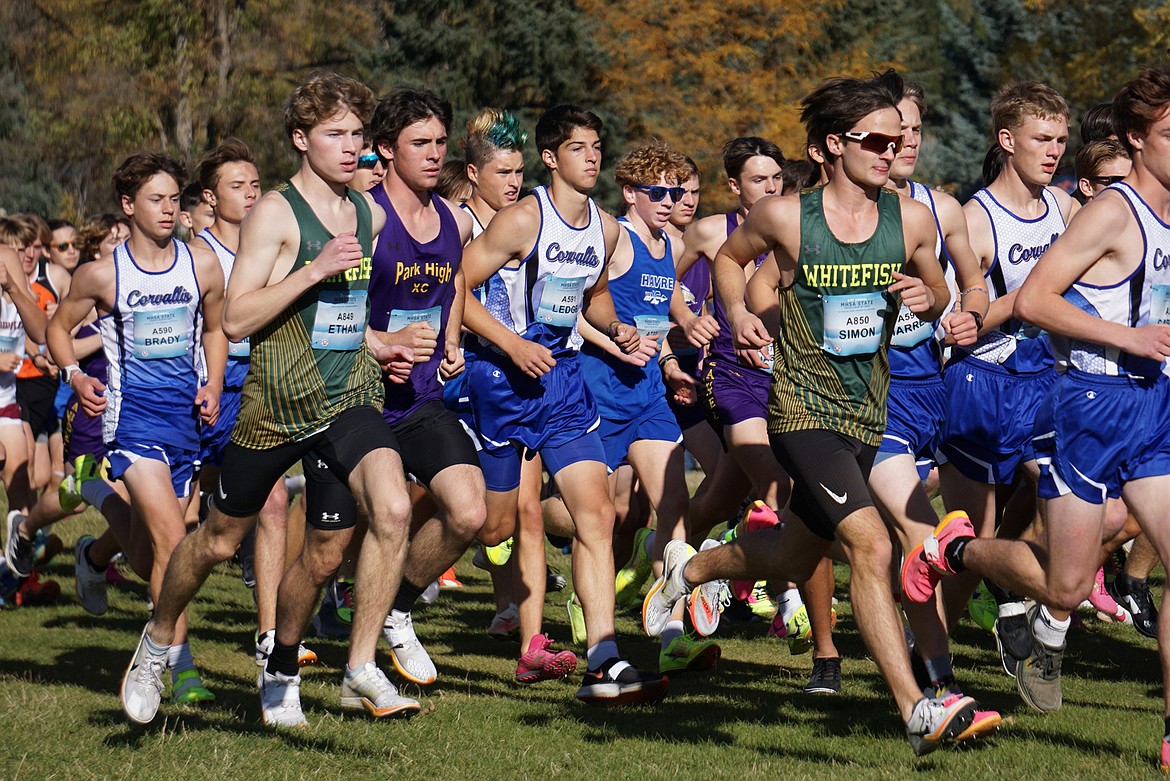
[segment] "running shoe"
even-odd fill
[[[566,588],[568,582],[566,578],[550,566],[546,565],[546,593],[558,592]]]
[[[790,654],[794,656],[806,653],[812,649],[812,629],[806,606],[802,604],[784,625],[784,631],[781,637],[786,640],[789,648]],[[770,628],[770,633],[775,634]]]
[[[765,581],[757,581],[747,599],[746,604],[753,614],[766,621],[770,621],[775,617],[777,610],[776,606],[767,592]]]
[[[167,647],[158,654],[154,654],[149,651],[146,640],[146,628],[144,628],[134,655],[122,680],[120,695],[122,708],[129,719],[137,724],[148,724],[153,720],[159,707],[164,686],[163,676],[167,666]]]
[[[255,651],[255,659],[257,666],[265,667],[273,649],[275,637],[275,630],[269,630],[261,634],[256,634]],[[313,651],[302,644],[298,644],[298,656],[297,660],[299,668],[316,664],[319,656]]]
[[[762,501],[756,499],[747,509],[739,523],[731,532],[731,541],[744,534],[776,526],[781,522],[775,512]],[[731,582],[731,593],[734,598],[746,602],[752,593],[755,583],[747,580],[736,580]]]
[[[576,695],[577,699],[588,704],[608,706],[629,705],[657,701],[665,695],[669,682],[667,677],[658,673],[643,673],[625,660],[612,659],[604,663],[599,670],[586,672],[582,684]]]
[[[30,576],[24,579],[11,597],[17,606],[35,606],[52,604],[57,600],[61,592],[60,584],[56,580],[48,579],[41,581],[38,570],[34,569]]]
[[[840,691],[841,675],[841,657],[830,657],[828,658],[814,658],[812,670],[810,677],[804,688],[805,694],[835,694]]]
[[[620,606],[627,606],[634,603],[643,585],[651,574],[651,560],[645,549],[646,540],[652,532],[650,528],[643,527],[636,531],[633,542],[633,549],[629,561],[615,575],[615,603]]]
[[[351,578],[338,578],[333,579],[331,583],[332,596],[338,622],[347,626],[352,625],[354,610],[354,601],[355,581]]]
[[[439,585],[443,588],[459,588],[463,587],[462,582],[458,579],[453,566],[447,569],[439,578]]]
[[[1163,774],[1170,774],[1170,743],[1163,739],[1161,743],[1160,764],[1160,768]]]
[[[933,534],[906,556],[902,567],[901,582],[903,596],[913,602],[921,604],[932,598],[936,586],[943,576],[955,574],[946,561],[945,552],[950,543],[962,537],[975,538],[974,529],[967,514],[961,510],[946,515],[935,528]]]
[[[1049,648],[1035,638],[1031,630],[1040,609],[1040,605],[1033,605],[1025,615],[1032,642],[1031,652],[1027,658],[1016,661],[1015,676],[1017,687],[1022,697],[1029,706],[1041,712],[1054,712],[1062,706],[1062,696],[1060,676],[1064,646],[1058,649]]]
[[[172,686],[172,701],[177,705],[184,705],[215,701],[216,697],[204,684],[197,670],[189,669],[176,674]]]
[[[435,682],[437,675],[435,666],[414,632],[411,613],[391,610],[384,622],[383,633],[392,650],[392,660],[397,671],[410,682],[420,685],[428,685]]]
[[[516,682],[528,684],[544,680],[563,679],[576,671],[578,663],[576,655],[571,651],[566,650],[558,651],[552,648],[553,642],[547,635],[538,634],[531,639],[525,653],[519,657],[515,677]]]
[[[1093,588],[1087,600],[1091,608],[1096,610],[1097,618],[1102,621],[1124,623],[1132,623],[1132,618],[1128,611],[1124,610],[1108,592],[1105,585],[1103,568],[1099,568],[1096,574]]]
[[[122,566],[127,566],[124,555],[120,552],[110,561],[105,570],[104,577],[107,584],[122,587],[135,585],[135,581],[128,578],[124,575],[121,569]]]
[[[1002,721],[1001,714],[995,711],[974,710],[971,724],[964,730],[955,736],[955,741],[960,742],[990,734],[998,729]],[[946,704],[965,697],[953,680],[952,680],[937,688],[924,690],[924,694],[928,697],[933,697],[941,700]]]
[[[683,571],[687,563],[695,554],[694,549],[683,540],[673,540],[665,547],[663,575],[655,581],[643,601],[643,627],[648,635],[654,637],[660,636],[671,616],[674,606],[688,595],[688,589],[683,578]]]
[[[1008,602],[998,606],[997,616],[993,630],[1004,669],[1010,677],[1015,677],[1017,663],[1027,659],[1031,653],[1032,643],[1031,631],[1027,613],[1027,604],[1023,602]]]
[[[255,550],[257,526],[253,525],[241,542],[237,550],[236,556],[240,569],[241,580],[246,588],[254,589],[256,584],[255,561]]]
[[[312,620],[313,633],[318,637],[327,638],[346,638],[350,636],[353,613],[353,581],[338,578],[330,581],[326,588],[322,603]]]
[[[104,614],[108,608],[107,584],[104,569],[97,570],[90,566],[86,557],[86,552],[96,539],[92,535],[86,534],[80,537],[75,546],[75,591],[78,601],[88,613],[99,616]]]
[[[976,702],[970,697],[956,697],[946,701],[934,698],[923,698],[916,703],[906,727],[907,738],[916,756],[922,756],[936,750],[942,743],[953,741],[969,727],[973,721],[977,706]]]
[[[695,639],[684,633],[672,639],[666,647],[660,650],[659,663],[659,673],[673,673],[707,671],[715,668],[721,657],[721,648],[714,641]]]
[[[1125,576],[1119,576],[1108,584],[1108,592],[1122,609],[1129,613],[1134,627],[1141,635],[1157,640],[1158,610],[1154,603],[1147,584],[1140,581],[1136,591],[1127,590],[1123,581]]]
[[[102,477],[102,462],[93,455],[86,454],[77,457],[74,461],[74,468],[73,473],[65,477],[58,488],[58,499],[63,510],[67,513],[71,513],[86,501],[81,494],[82,487],[85,483]]]
[[[56,534],[39,529],[34,533],[33,544],[33,557],[35,566],[43,567],[65,548],[60,538]]]
[[[498,639],[508,639],[516,634],[519,628],[518,608],[516,604],[512,603],[504,611],[495,614],[487,630],[488,635]]]
[[[289,676],[279,673],[269,673],[265,670],[260,670],[257,682],[262,711],[262,723],[269,727],[285,727],[306,728],[308,724],[304,717],[299,697],[300,675]]]
[[[340,701],[342,710],[363,711],[376,718],[411,717],[419,712],[420,706],[417,701],[400,695],[397,689],[389,680],[383,671],[373,662],[367,662],[355,675],[343,674]]]
[[[571,636],[572,642],[576,645],[581,646],[587,644],[587,631],[583,609],[574,592],[569,594],[566,605],[571,631]]]
[[[436,602],[440,596],[441,592],[441,587],[437,579],[428,584],[419,597],[419,603],[425,605],[430,605]]]
[[[993,594],[980,583],[969,599],[967,607],[969,615],[976,624],[988,632],[994,632],[997,615],[998,607]]]
[[[692,624],[699,635],[706,637],[714,633],[718,627],[722,613],[731,600],[728,582],[724,580],[715,580],[700,584],[693,589],[688,600],[688,610]]]
[[[489,562],[497,566],[502,566],[510,560],[512,554],[514,541],[512,537],[510,537],[499,544],[492,546],[484,546],[483,550]]]
[[[33,567],[33,542],[20,536],[18,528],[26,517],[18,511],[14,510],[8,513],[6,526],[7,536],[4,555],[10,570],[19,577],[26,577],[32,574]]]

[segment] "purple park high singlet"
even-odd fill
[[[442,399],[442,387],[437,373],[442,360],[446,326],[455,293],[454,278],[463,256],[458,223],[438,194],[431,193],[432,203],[440,218],[439,232],[433,240],[423,243],[416,241],[405,228],[383,187],[377,186],[370,193],[386,214],[386,224],[379,236],[373,255],[369,284],[370,310],[369,326],[374,330],[394,332],[416,322],[427,322],[437,332],[437,347],[428,362],[415,364],[406,384],[396,384],[383,377],[385,392],[383,415],[388,423],[393,424],[405,418],[426,401]]]
[[[710,354],[713,358],[735,364],[748,371],[756,371],[765,374],[769,372],[744,365],[740,363],[736,354],[731,325],[728,320],[727,314],[716,287],[714,291],[713,304],[713,314],[719,326],[719,332],[711,343]],[[726,213],[727,233],[729,237],[738,226],[737,210]],[[757,270],[768,255],[764,254],[756,259],[755,265]]]

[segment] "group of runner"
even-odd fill
[[[1170,474],[1170,269],[1170,70],[1144,70],[1082,126],[1078,200],[1050,185],[1068,141],[1069,107],[1057,92],[1035,81],[1004,86],[993,99],[985,185],[966,205],[913,179],[927,106],[923,90],[895,73],[827,80],[801,102],[806,144],[798,161],[764,138],[738,137],[724,147],[725,174],[738,208],[694,222],[701,172],[684,153],[656,141],[627,151],[614,168],[625,212],[615,220],[589,197],[602,170],[601,119],[571,104],[548,109],[535,125],[535,149],[550,183],[523,194],[527,136],[510,112],[487,109],[468,122],[463,159],[445,171],[452,106],[428,90],[396,90],[379,100],[360,82],[324,71],[293,90],[283,117],[300,169],[263,196],[252,151],[233,138],[207,154],[186,197],[183,165],[159,153],[130,156],[112,177],[125,219],[97,221],[77,268],[46,274],[53,301],[39,305],[22,237],[0,250],[0,370],[28,351],[69,388],[61,488],[37,495],[28,465],[36,436],[21,428],[15,371],[0,372],[0,434],[9,504],[5,561],[16,576],[31,576],[42,531],[86,503],[100,510],[110,528],[75,545],[77,595],[88,612],[106,612],[106,569],[118,552],[149,585],[154,608],[120,687],[123,710],[137,724],[154,720],[171,673],[171,699],[179,704],[213,700],[188,645],[186,608],[216,565],[237,555],[255,574],[259,700],[265,725],[303,728],[299,669],[317,658],[302,642],[308,630],[350,638],[340,707],[383,717],[417,713],[376,661],[380,634],[401,679],[426,686],[439,674],[414,629],[413,610],[471,546],[492,577],[497,609],[488,632],[520,640],[515,681],[526,684],[573,675],[580,661],[543,632],[546,590],[564,584],[546,567],[546,533],[571,544],[573,592],[566,601],[574,640],[587,649],[579,700],[606,705],[659,701],[672,673],[714,668],[722,651],[710,638],[730,602],[764,617],[794,653],[813,650],[808,692],[838,692],[842,662],[833,641],[833,560],[849,564],[852,615],[892,694],[915,754],[995,731],[1002,719],[962,692],[951,665],[947,635],[966,609],[993,631],[1025,702],[1043,712],[1060,708],[1060,665],[1072,613],[1082,602],[1159,638],[1165,672],[1170,662],[1145,578],[1170,545],[1159,489]],[[614,606],[633,605],[652,576],[641,610],[644,629],[661,640],[658,671],[637,670],[618,648]],[[304,481],[304,530],[289,520],[284,474],[299,463]],[[1107,583],[1103,568],[1131,539],[1133,556]],[[688,491],[684,451],[702,467],[703,483]],[[939,486],[947,513],[940,523],[930,497]]]

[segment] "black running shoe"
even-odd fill
[[[1108,594],[1113,597],[1120,607],[1131,615],[1134,627],[1142,635],[1157,640],[1158,609],[1154,603],[1147,582],[1130,579],[1123,575],[1116,578],[1106,586]]]
[[[599,670],[586,672],[581,686],[576,695],[579,700],[589,704],[605,706],[628,705],[657,701],[664,696],[668,687],[668,678],[658,673],[642,672],[624,660],[612,659],[602,665]],[[611,671],[619,667],[619,672],[614,676]]]
[[[804,693],[813,694],[817,693],[826,694],[834,694],[840,692],[841,674],[841,660],[838,656],[829,658],[815,658],[811,675],[804,689]]]
[[[1017,663],[1028,659],[1032,652],[1032,638],[1024,602],[1002,604],[995,625],[994,632],[1005,672],[1011,677],[1015,677]]]

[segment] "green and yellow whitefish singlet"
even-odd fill
[[[869,240],[856,244],[841,243],[829,230],[823,210],[823,187],[801,193],[801,247],[793,284],[779,291],[782,326],[776,344],[777,366],[785,369],[774,371],[769,404],[769,432],[779,434],[812,429],[829,430],[848,435],[868,445],[879,446],[886,425],[889,372],[887,352],[901,298],[885,291],[894,281],[893,273],[903,271],[906,259],[899,195],[889,190],[878,191],[878,225]]]
[[[345,410],[364,405],[381,409],[382,390],[380,369],[363,339],[370,310],[367,293],[373,240],[370,208],[362,195],[351,190],[347,193],[357,212],[356,236],[364,253],[360,264],[314,286],[251,337],[251,365],[242,392],[241,406],[231,441],[246,448],[266,449],[302,439],[328,426]],[[300,229],[298,255],[290,270],[290,274],[313,261],[332,237],[294,186],[286,180],[275,188],[290,204]]]

